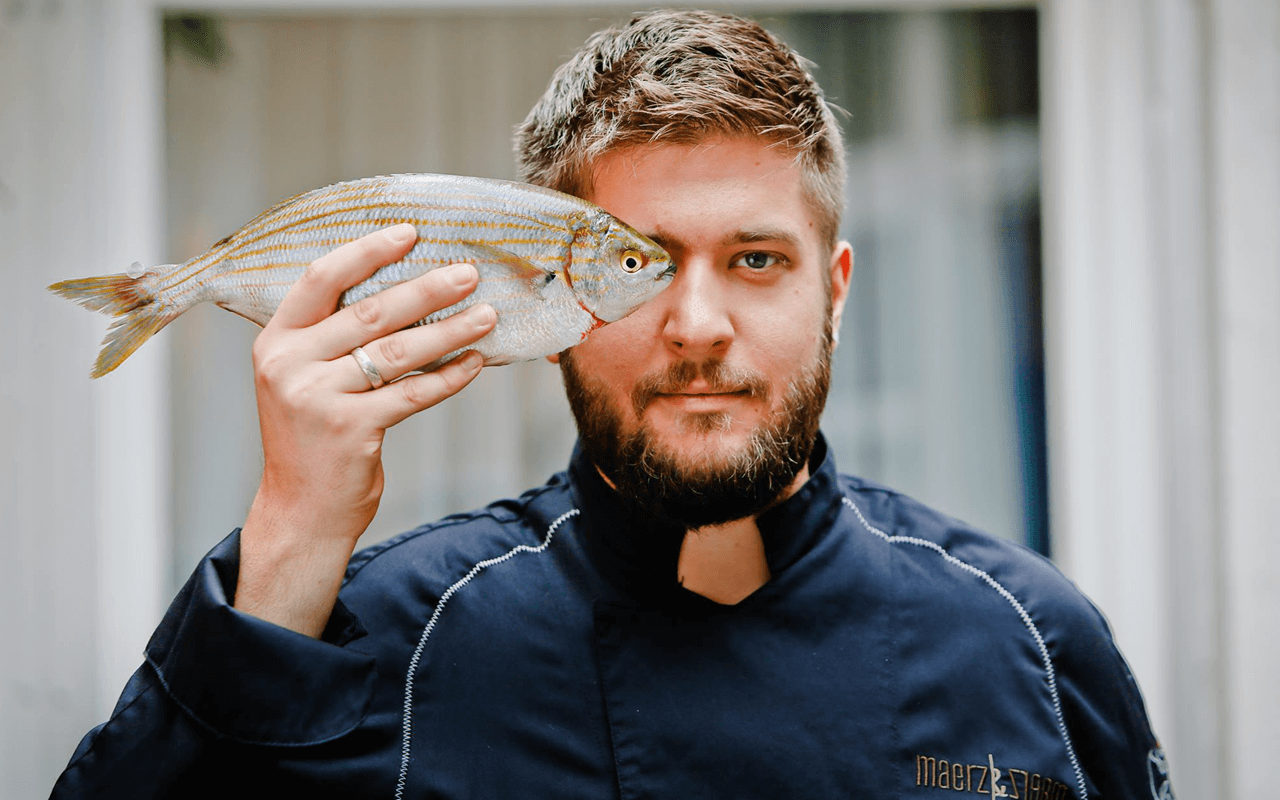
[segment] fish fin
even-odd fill
[[[499,353],[485,358],[484,366],[501,366],[516,363],[522,359],[512,355]]]
[[[61,281],[50,285],[48,289],[91,310],[98,311],[115,316],[120,316],[153,301],[152,293],[142,280],[122,274]]]
[[[87,308],[117,317],[103,341],[103,345],[91,374],[93,378],[101,377],[117,367],[144,342],[186,309],[159,304],[147,275],[135,279],[124,275],[109,275],[58,282],[48,287],[52,291]]]
[[[256,325],[260,328],[264,328],[265,324],[262,320],[251,317],[245,312],[236,309],[224,302],[220,301],[215,301],[215,305],[248,321]]]
[[[535,292],[541,294],[545,286],[555,277],[556,273],[550,272],[511,252],[493,245],[481,242],[465,242],[465,249],[475,252],[474,261],[478,271],[482,273],[486,272],[485,267],[497,268],[503,277],[515,277],[526,281]]]

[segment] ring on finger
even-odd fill
[[[369,356],[365,353],[361,347],[357,346],[350,353],[368,380],[372,389],[377,389],[385,385],[385,381]]]

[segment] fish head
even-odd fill
[[[676,265],[664,249],[625,223],[601,211],[592,226],[595,234],[589,258],[575,258],[570,268],[571,285],[581,304],[603,322],[614,322],[630,314],[669,285],[675,274]],[[575,257],[580,251],[575,246]]]

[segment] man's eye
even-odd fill
[[[777,264],[780,259],[775,255],[764,252],[751,252],[741,256],[735,261],[735,265],[741,265],[757,271],[771,267]]]

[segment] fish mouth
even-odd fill
[[[656,277],[656,281],[660,281],[672,278],[675,276],[677,269],[677,265],[672,261],[667,268]]]

